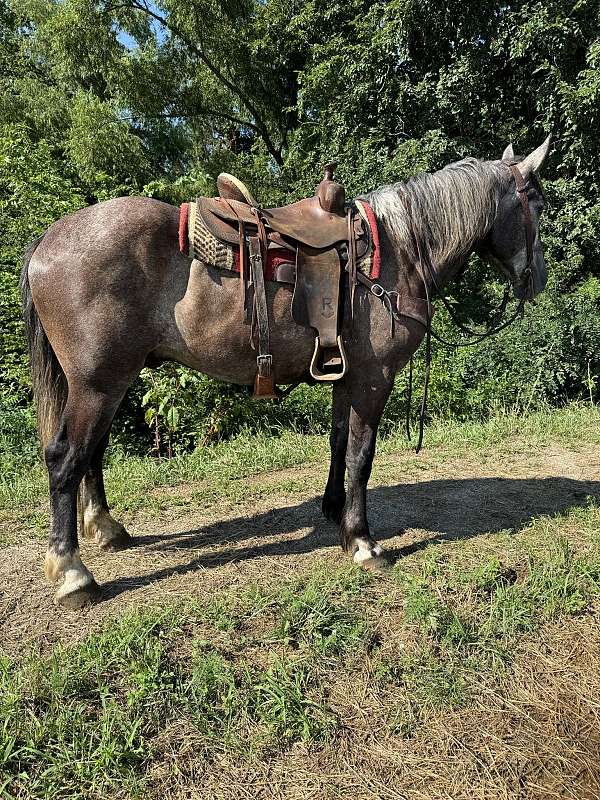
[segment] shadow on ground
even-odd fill
[[[505,530],[515,532],[537,516],[561,514],[575,507],[586,506],[589,497],[600,499],[600,482],[556,477],[519,479],[483,478],[433,480],[416,483],[377,487],[370,489],[368,499],[372,529],[379,542],[401,535],[408,528],[424,530],[433,534],[388,554],[396,559],[439,542],[473,537]],[[226,563],[266,556],[302,554],[333,545],[337,539],[336,527],[321,517],[319,496],[295,505],[214,523],[195,529],[174,533],[137,536],[134,541],[147,552],[196,551],[207,546],[224,545],[221,549],[194,557],[184,564],[168,566],[137,577],[119,578],[106,583],[102,586],[104,598],[114,597],[125,591],[148,585],[174,574],[182,575],[216,567]],[[305,529],[310,531],[300,538],[280,538]],[[247,549],[239,544],[252,539]]]

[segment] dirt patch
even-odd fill
[[[216,762],[189,719],[174,717],[154,743],[151,759],[144,766],[148,780],[147,800],[246,800],[600,800],[600,616],[596,610],[549,625],[520,641],[515,659],[504,676],[479,674],[468,706],[454,710],[416,709],[417,725],[397,724],[399,713],[407,715],[406,687],[378,682],[369,650],[358,669],[344,669],[343,662],[327,665],[327,704],[340,722],[331,741],[293,744],[290,748],[248,761],[222,752]],[[337,543],[337,529],[321,518],[319,489],[325,481],[326,464],[269,473],[251,481],[265,487],[264,496],[239,502],[224,500],[200,509],[193,501],[198,485],[173,486],[159,495],[169,510],[130,514],[127,521],[136,545],[123,553],[103,554],[84,541],[81,554],[103,588],[103,602],[84,612],[68,613],[51,605],[52,592],[40,572],[45,546],[38,538],[2,549],[0,568],[0,639],[4,650],[17,654],[33,643],[46,650],[58,641],[73,642],[129,608],[145,608],[192,595],[202,599],[221,592],[241,591],[253,582],[269,587],[324,565],[335,569],[346,561]],[[369,500],[372,528],[389,553],[408,564],[429,554],[432,548],[457,560],[493,555],[514,564],[509,551],[516,538],[529,535],[542,547],[539,517],[553,517],[587,505],[589,496],[600,500],[600,463],[592,447],[570,450],[556,446],[498,454],[484,452],[445,461],[386,453],[375,462]],[[401,600],[378,604],[387,591],[384,578],[369,587],[377,614],[377,635],[395,651],[407,644],[397,635],[402,626]],[[582,533],[575,514],[560,523],[560,531],[576,548]]]
[[[124,609],[162,603],[183,596],[205,597],[216,592],[243,587],[252,582],[271,583],[291,577],[321,562],[335,567],[345,559],[337,543],[337,528],[321,518],[319,489],[326,480],[326,465],[320,464],[266,474],[263,481],[276,493],[263,499],[233,504],[229,500],[204,509],[180,503],[182,498],[193,495],[193,487],[184,485],[164,492],[170,496],[177,494],[178,504],[171,509],[147,517],[138,512],[127,521],[136,546],[116,554],[101,554],[93,544],[82,542],[82,557],[103,588],[103,602],[80,613],[68,613],[52,605],[53,589],[46,584],[41,571],[45,544],[36,539],[2,549],[0,568],[0,639],[6,651],[19,651],[26,643],[37,642],[43,647],[55,642],[78,639]],[[387,453],[376,461],[368,499],[373,532],[392,555],[401,558],[426,549],[431,543],[451,543],[472,540],[481,548],[498,533],[514,531],[540,515],[554,515],[585,503],[588,496],[600,497],[600,465],[595,448],[586,447],[575,451],[549,446],[538,451],[505,455],[501,462],[485,453],[440,462]],[[281,492],[286,479],[302,482],[307,491],[300,501],[296,489],[291,498]]]
[[[198,758],[192,735],[188,740],[188,748],[178,749],[176,765],[163,757],[151,778],[162,794],[150,794],[152,800],[166,793],[175,800],[245,800],[432,800],[597,800],[600,796],[600,627],[597,620],[586,618],[572,621],[567,631],[563,625],[549,625],[533,639],[523,642],[510,679],[495,687],[484,683],[473,708],[430,715],[415,736],[408,737],[392,733],[383,722],[392,705],[390,699],[375,696],[366,684],[354,686],[342,710],[348,726],[332,744],[318,748],[299,745],[279,757],[250,766],[223,760],[217,773]],[[180,732],[171,731],[165,736],[179,740]]]

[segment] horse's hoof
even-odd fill
[[[379,556],[365,559],[360,561],[355,561],[356,564],[365,569],[371,571],[377,571],[382,572],[390,569],[391,565],[388,559],[384,554],[383,556]]]
[[[82,562],[78,550],[71,551],[64,554],[57,554],[53,548],[49,548],[46,554],[44,565],[44,571],[49,581],[56,583],[63,579],[56,592],[54,599],[55,603],[69,609],[79,609],[96,601],[99,594],[99,588],[92,574]]]
[[[104,552],[116,552],[127,548],[133,545],[133,539],[122,524],[117,523],[115,527],[111,530],[110,535],[104,534],[100,536],[97,540],[100,549]]]
[[[385,552],[381,546],[374,542],[368,542],[360,541],[353,555],[353,559],[354,563],[368,570],[383,570],[389,568],[390,564]]]
[[[122,524],[114,519],[106,509],[91,508],[93,509],[84,511],[83,529],[82,534],[85,539],[95,542],[103,552],[108,552],[122,550],[131,546],[133,542],[132,538]]]
[[[80,610],[90,606],[98,602],[101,592],[100,588],[93,578],[90,584],[76,588],[64,590],[64,586],[57,591],[55,597],[55,604],[59,605],[68,610]]]

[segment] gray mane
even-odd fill
[[[406,182],[381,187],[364,196],[395,246],[405,251],[413,264],[417,258],[403,194],[408,197],[412,211],[412,225],[421,248],[429,253],[432,263],[437,269],[461,263],[475,243],[488,233],[495,217],[500,197],[508,179],[506,165],[501,162],[484,162],[470,158],[449,165],[437,172],[417,175]]]

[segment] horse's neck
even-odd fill
[[[439,286],[445,283],[458,272],[469,256],[483,241],[488,234],[496,212],[497,175],[486,175],[485,169],[475,163],[451,168],[415,179],[413,183],[394,185],[375,192],[373,198],[376,212],[386,229],[398,263],[397,283],[399,291],[423,291],[423,278],[433,273]]]
[[[443,286],[452,280],[456,275],[461,273],[471,254],[477,250],[487,235],[488,231],[483,213],[480,219],[472,220],[472,229],[461,237],[456,237],[447,230],[445,238],[435,242],[419,241],[414,256],[415,271],[411,282],[419,281],[422,287],[422,280],[427,278],[431,287],[433,273],[433,279],[438,286]]]
[[[419,247],[414,249],[409,253],[401,247],[397,259],[396,289],[400,295],[405,295],[425,299],[427,293],[424,285],[425,281],[432,297],[434,293],[434,283],[440,287],[450,282],[460,271],[477,245],[456,249],[451,256],[442,261],[437,261],[435,254],[430,252],[428,243],[419,241]]]

